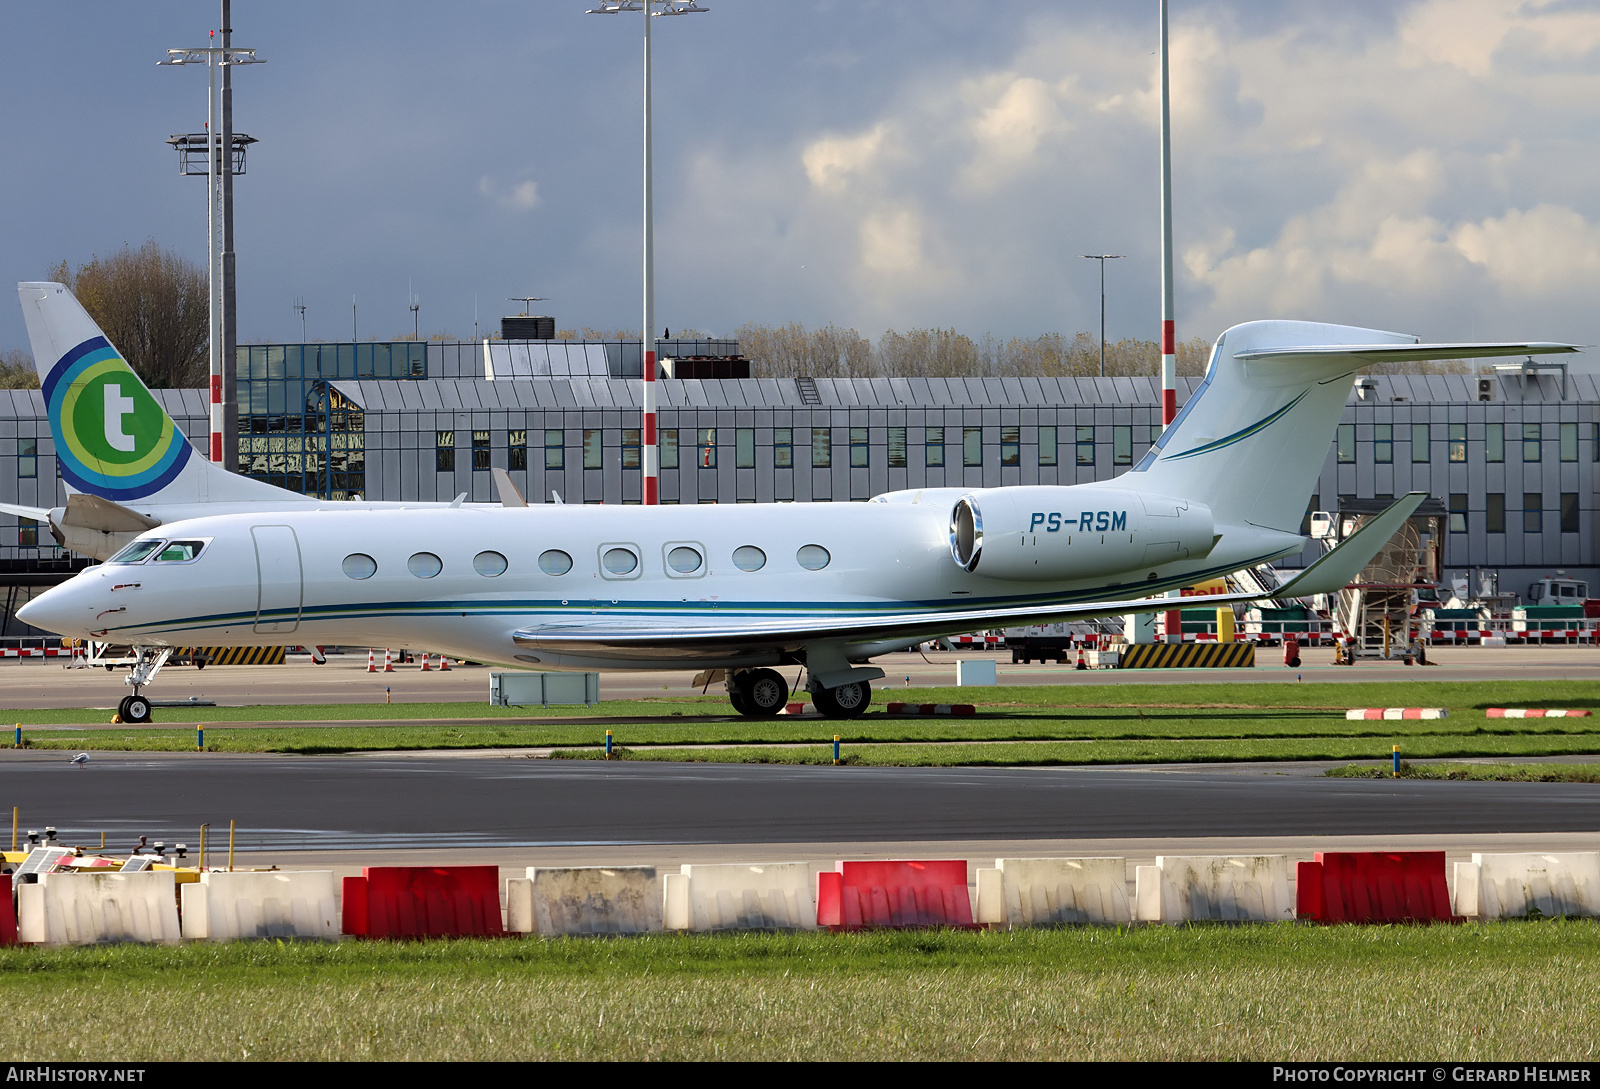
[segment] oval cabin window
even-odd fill
[[[572,557],[564,551],[552,549],[542,553],[539,558],[539,568],[546,574],[556,576],[563,575],[569,572],[573,565]]]
[[[431,553],[420,552],[410,557],[408,561],[408,568],[413,575],[419,578],[431,578],[437,576],[442,570],[442,562],[439,557]]]
[[[733,554],[733,564],[742,571],[751,572],[759,570],[765,565],[767,557],[761,548],[747,545],[736,549]]]
[[[610,548],[603,554],[602,561],[605,570],[612,575],[627,575],[635,571],[638,565],[638,558],[631,550],[622,548]]]
[[[359,580],[368,578],[375,574],[377,569],[376,561],[368,555],[358,553],[347,556],[342,562],[342,571],[350,578]]]
[[[809,544],[800,548],[797,554],[797,561],[803,568],[814,571],[823,569],[829,564],[831,557],[827,549],[819,545]]]
[[[473,565],[476,572],[485,577],[496,577],[504,573],[508,567],[508,562],[505,556],[495,551],[490,550],[478,553],[474,558]]]
[[[667,557],[669,567],[675,572],[681,574],[687,574],[692,573],[700,569],[702,562],[701,554],[695,549],[685,546],[679,546],[670,550]]]

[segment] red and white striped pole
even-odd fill
[[[1172,214],[1168,44],[1168,0],[1160,0],[1160,137],[1162,286],[1161,345],[1161,407],[1163,428],[1170,426],[1177,413],[1176,390],[1176,348],[1173,279],[1173,237]],[[1167,610],[1164,623],[1167,643],[1182,643],[1181,610]]]
[[[648,0],[643,4],[645,29],[644,40],[643,211],[643,294],[642,367],[643,390],[642,413],[642,504],[657,505],[659,501],[656,390],[656,358],[654,333],[653,264],[653,204],[651,70],[651,31],[653,3]]]
[[[223,376],[215,372],[210,375],[210,459],[215,463],[221,463],[223,459],[223,439],[224,417],[222,394]]]

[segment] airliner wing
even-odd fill
[[[720,625],[634,617],[554,624],[516,631],[513,639],[520,647],[548,652],[634,659],[683,659],[797,650],[816,641],[852,643],[923,639],[984,628],[1096,617],[1163,608],[1155,599],[1141,598],[1054,605],[1035,604],[1001,609],[925,610],[845,616],[793,616],[770,620],[734,620]],[[1428,495],[1423,491],[1405,495],[1287,583],[1271,591],[1271,598],[1298,597],[1335,592],[1351,582]],[[1218,606],[1260,600],[1262,595],[1235,593],[1182,598],[1184,608]]]
[[[1235,358],[1247,360],[1270,360],[1299,361],[1340,356],[1350,357],[1360,363],[1409,363],[1438,360],[1573,353],[1582,350],[1578,345],[1549,342],[1519,343],[1431,343],[1265,347],[1235,353]]]

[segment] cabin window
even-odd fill
[[[419,578],[431,578],[437,576],[442,570],[442,562],[437,555],[425,552],[419,552],[411,556],[408,561],[408,568],[413,575]]]
[[[112,557],[108,562],[116,564],[134,564],[141,563],[152,554],[159,550],[166,542],[163,538],[153,540],[138,540],[131,543]]]
[[[538,562],[541,571],[548,575],[557,576],[566,574],[571,570],[573,563],[571,556],[562,550],[545,550],[539,557]]]
[[[759,570],[765,565],[767,558],[763,550],[755,546],[745,545],[738,548],[734,551],[732,559],[735,566],[741,571],[752,572]]]
[[[797,553],[797,562],[805,569],[814,571],[823,569],[829,564],[831,557],[827,549],[822,546],[814,544],[808,544],[800,548]]]
[[[474,570],[480,575],[486,577],[496,577],[504,573],[508,567],[508,561],[504,555],[495,551],[487,550],[477,554],[474,558],[473,563]]]
[[[638,555],[632,548],[615,546],[607,547],[603,546],[601,561],[604,572],[611,577],[626,577],[635,575],[639,567]]]
[[[670,572],[679,575],[689,575],[700,571],[703,565],[703,558],[701,553],[697,548],[685,545],[671,547],[667,554],[667,565]]]
[[[377,571],[376,561],[369,555],[358,553],[345,557],[341,565],[343,572],[347,577],[358,580],[362,580],[372,577]]]
[[[164,547],[155,557],[155,562],[187,563],[195,560],[203,550],[206,542],[201,540],[174,540]]]

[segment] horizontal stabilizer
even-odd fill
[[[1550,342],[1500,343],[1324,345],[1249,348],[1234,354],[1234,358],[1245,360],[1298,361],[1348,357],[1360,365],[1368,363],[1405,363],[1472,358],[1561,354],[1581,351],[1581,346]]]

